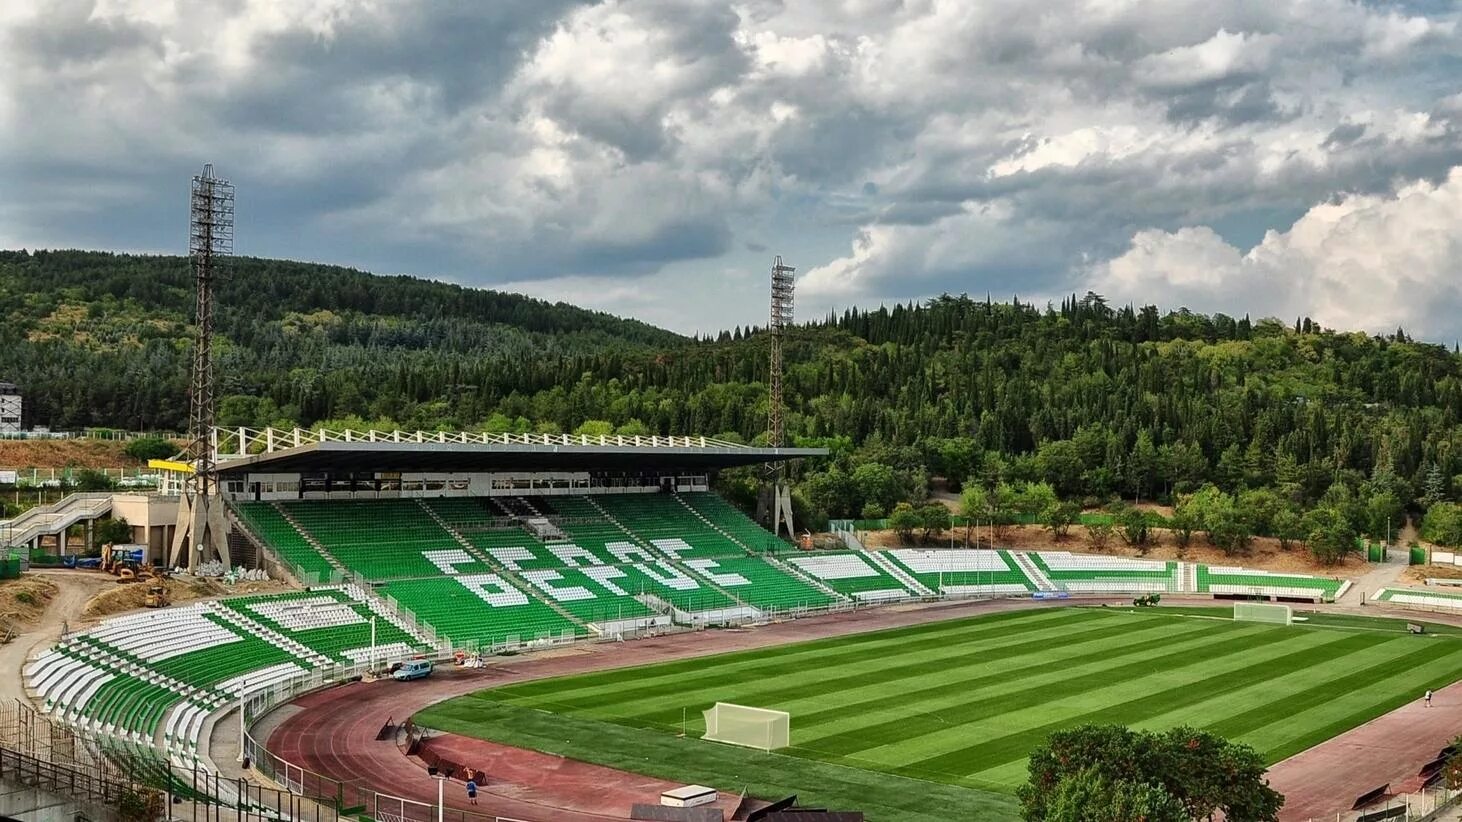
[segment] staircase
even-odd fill
[[[1053,592],[1059,589],[1035,563],[1026,552],[1009,551],[1008,554],[1027,579],[1035,585],[1038,591],[1045,592]]]
[[[914,577],[906,572],[895,563],[878,551],[867,551],[864,556],[895,579],[908,590],[915,595],[922,597],[939,597],[943,592],[937,592],[925,586]]]
[[[515,574],[506,570],[495,557],[470,542],[419,498],[418,505],[463,548],[468,554],[491,568],[508,584],[522,592],[530,598],[541,601],[573,624],[587,628],[589,625],[563,608],[549,596],[543,595]],[[520,498],[510,498],[523,502]]]
[[[632,542],[667,564],[728,598],[742,607],[751,607],[729,590],[719,585],[694,569],[686,566],[677,559],[644,540],[630,530],[595,501],[592,496],[587,495],[583,498],[608,522],[612,524]]]
[[[9,545],[28,546],[43,536],[57,535],[73,525],[96,519],[110,514],[112,494],[108,493],[73,493],[55,503],[31,509],[9,521],[6,530]]]
[[[288,522],[323,558],[345,578],[350,578],[352,574],[317,538],[303,527],[285,507],[276,502],[271,504],[280,514],[284,520]]]
[[[416,501],[419,507],[440,527],[445,531],[465,550],[470,554],[477,556],[477,548],[452,526],[423,500],[419,498]]]
[[[335,664],[334,660],[262,624],[248,618],[229,608],[218,606],[210,606],[209,612],[243,630],[247,635],[251,635],[279,648],[304,661],[311,667],[329,667]]]
[[[378,594],[368,587],[355,583],[348,583],[338,588],[352,600],[365,605],[370,611],[419,641],[439,651],[443,649],[442,641],[431,627],[415,620],[409,620],[397,612]]]
[[[847,601],[852,598],[835,590],[816,578],[804,572],[794,564],[784,562],[770,554],[764,554],[763,559],[785,573],[832,597],[836,601]]]
[[[724,530],[718,525],[686,502],[679,494],[670,495],[696,518],[703,522],[706,526],[720,534],[749,553],[755,553],[743,542]]]

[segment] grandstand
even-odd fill
[[[1372,595],[1372,601],[1382,602],[1404,607],[1443,612],[1462,612],[1462,590],[1447,591],[1434,588],[1424,589],[1393,587],[1383,587]]]

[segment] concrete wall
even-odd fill
[[[178,498],[151,494],[115,494],[112,499],[112,517],[126,520],[133,530],[133,542],[150,546],[145,560],[149,562],[166,557],[176,527]]]

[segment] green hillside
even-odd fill
[[[936,477],[989,490],[979,518],[1045,517],[1054,498],[1092,506],[1123,498],[1173,502],[1212,486],[1191,500],[1189,525],[1239,554],[1254,533],[1337,547],[1395,532],[1405,518],[1433,510],[1424,533],[1446,544],[1462,542],[1462,436],[1462,355],[1397,332],[1381,336],[1325,329],[1310,319],[1252,319],[1108,304],[1097,295],[1073,296],[1053,306],[944,296],[922,304],[853,310],[795,329],[787,352],[788,433],[800,443],[829,446],[833,457],[800,465],[795,503],[810,525],[829,517],[883,516],[900,503],[926,499]],[[219,293],[220,424],[703,434],[752,441],[766,429],[767,338],[747,328],[692,340],[633,321],[517,296],[310,264],[241,259]],[[26,388],[30,420],[61,429],[91,425],[173,429],[183,427],[191,293],[184,259],[79,252],[0,253],[0,376]],[[753,483],[731,471],[721,489],[743,503]]]

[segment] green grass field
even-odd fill
[[[1250,745],[1275,762],[1419,697],[1423,691],[1462,679],[1462,641],[1453,636],[1408,636],[1401,621],[1348,618],[1335,625],[1272,626],[1212,618],[1226,612],[1060,608],[1006,613],[715,656],[506,686],[441,703],[415,717],[420,724],[655,775],[768,797],[797,792],[807,800],[868,811],[871,819],[1011,818],[1013,790],[1025,780],[1026,755],[1054,730],[1094,721],[1154,729],[1187,723]],[[772,754],[701,741],[701,711],[718,700],[790,711],[792,747]]]

